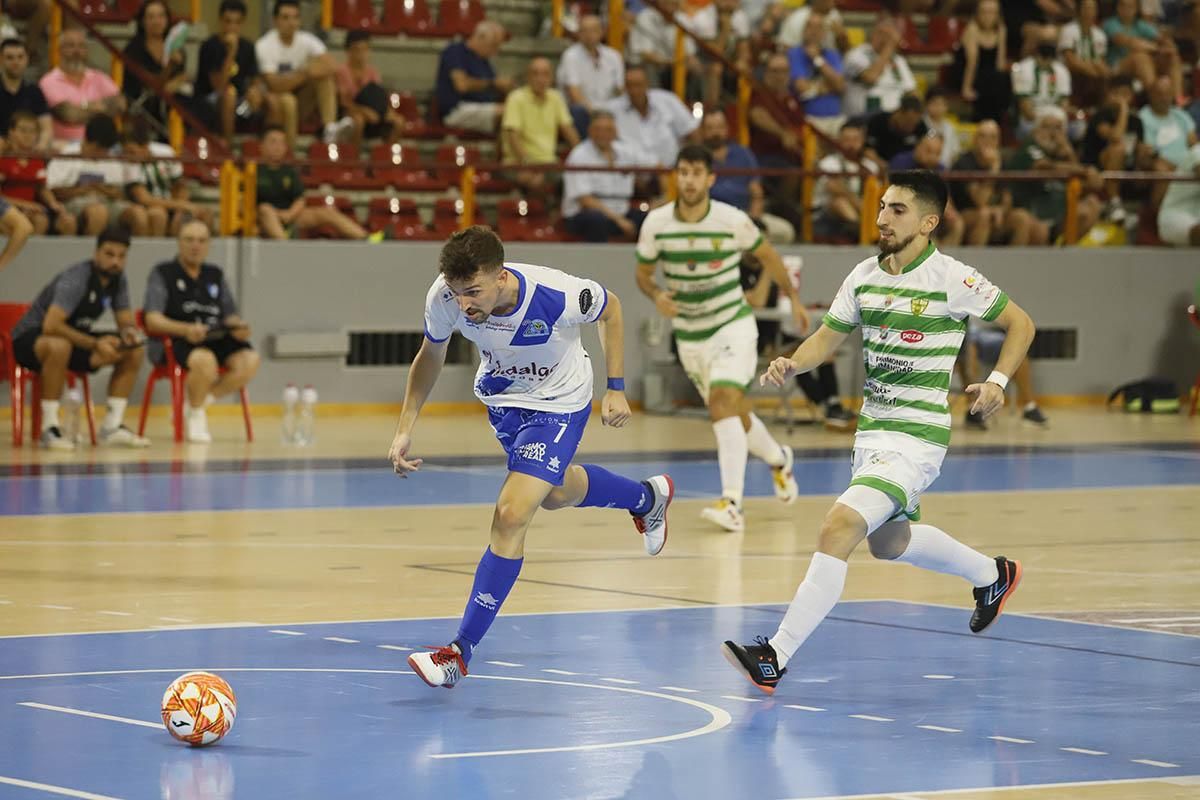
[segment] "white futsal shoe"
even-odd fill
[[[744,514],[737,503],[731,499],[723,497],[717,503],[702,510],[701,514],[702,518],[719,526],[728,532],[737,533],[743,532],[745,527]]]
[[[665,545],[668,531],[667,512],[674,495],[674,484],[669,475],[664,474],[653,476],[642,483],[652,493],[653,505],[645,515],[631,515],[636,528],[643,535],[645,549],[648,555],[653,556],[659,554]]]
[[[794,454],[792,448],[786,445],[781,445],[785,461],[780,467],[771,467],[775,497],[785,504],[792,504],[798,496],[798,486],[794,476]]]
[[[451,644],[432,651],[415,653],[407,658],[407,662],[412,670],[427,684],[432,687],[453,688],[461,678],[469,674],[459,651]]]

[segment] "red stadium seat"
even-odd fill
[[[435,201],[432,225],[432,232],[436,238],[443,239],[448,237],[459,228],[463,205],[462,199],[442,198]]]
[[[441,169],[437,170],[442,180],[452,181],[456,185],[459,181],[459,168],[466,165],[480,164],[484,160],[478,148],[460,144],[445,144],[438,147],[435,159]],[[481,171],[476,174],[476,190],[483,193],[508,193],[514,188],[511,182],[493,177],[490,172]]]
[[[261,154],[261,142],[257,139],[244,139],[241,144],[241,150],[242,156],[246,159],[254,160],[259,158]]]
[[[501,238],[510,241],[560,241],[561,237],[551,222],[541,202],[536,200],[512,199],[504,199],[498,203],[498,232]]]
[[[387,232],[391,238],[400,240],[425,238],[428,230],[421,220],[415,203],[411,199],[395,197],[377,197],[371,199],[368,209],[368,228],[372,230],[382,230]]]
[[[343,196],[325,194],[327,195],[310,195],[305,198],[305,205],[312,207],[318,207],[323,205],[332,206],[356,222],[360,222],[357,217],[351,199]],[[301,239],[319,239],[326,238],[330,239],[341,238],[332,227],[324,225],[319,227],[309,229],[301,234]]]
[[[372,172],[379,186],[392,186],[398,189],[417,192],[440,191],[450,186],[449,182],[443,180],[424,169],[417,170],[404,168],[421,164],[419,153],[416,149],[397,143],[376,145],[372,150],[370,159]]]
[[[130,21],[136,16],[141,4],[141,0],[82,0],[77,7],[80,14],[91,22],[106,23],[124,23]]]
[[[333,7],[333,25],[338,28],[349,30],[362,30],[374,35],[394,36],[402,32],[399,18],[388,19],[386,6],[382,9],[385,13],[381,15],[371,0],[335,0]]]
[[[911,16],[900,16],[895,18],[896,23],[900,30],[901,38],[900,49],[903,54],[917,55],[935,54],[942,52],[945,48],[938,47],[922,38]]]
[[[428,7],[426,0],[386,0],[384,16],[391,24],[398,24],[402,32],[410,36],[419,37],[431,37],[440,36]]]
[[[439,35],[448,37],[459,36],[466,37],[470,35],[478,23],[484,19],[485,11],[479,0],[440,0],[438,18],[436,29]]]
[[[309,161],[307,184],[312,185],[328,183],[339,189],[368,189],[377,188],[382,185],[378,180],[370,176],[366,168],[361,162],[357,148],[350,144],[328,144],[318,141],[311,144],[307,153]]]
[[[950,53],[960,40],[963,30],[963,21],[956,17],[939,15],[930,17],[928,43],[935,53]]]
[[[183,170],[185,176],[205,184],[214,185],[219,183],[221,165],[230,156],[224,146],[217,140],[199,136],[187,136],[184,141],[181,155],[186,158],[200,160],[205,163],[184,163]]]

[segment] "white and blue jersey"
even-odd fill
[[[519,288],[516,308],[507,315],[492,314],[481,324],[467,318],[442,276],[437,277],[428,293],[425,312],[425,336],[433,342],[444,342],[456,330],[476,345],[482,359],[474,384],[475,395],[489,408],[489,419],[509,459],[508,468],[559,485],[580,441],[590,410],[593,394],[593,372],[591,362],[581,343],[581,325],[597,322],[608,302],[607,292],[600,284],[547,267],[509,262],[503,266],[517,279]]]

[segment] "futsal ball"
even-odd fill
[[[173,737],[192,746],[203,746],[215,743],[227,734],[234,724],[236,713],[236,699],[233,691],[226,681],[213,673],[198,671],[184,674],[174,680],[163,695],[161,713],[164,726]]]

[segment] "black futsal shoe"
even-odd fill
[[[722,653],[729,663],[765,693],[773,694],[780,679],[787,672],[786,668],[780,668],[776,652],[767,639],[761,636],[755,638],[755,644],[740,645],[732,641],[725,641],[722,647]]]
[[[993,623],[1002,611],[1007,600],[1016,590],[1021,580],[1022,570],[1020,562],[1007,559],[1002,555],[995,558],[999,577],[996,582],[984,587],[978,587],[973,590],[976,606],[970,620],[969,629],[975,633],[981,632]]]

